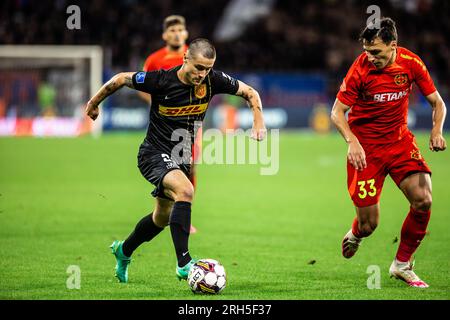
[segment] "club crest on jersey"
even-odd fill
[[[417,150],[414,150],[410,152],[412,160],[413,159],[418,160],[422,159],[422,155],[421,155],[419,150],[415,149]]]
[[[206,84],[200,84],[194,88],[194,92],[195,96],[199,99],[201,99],[205,97],[207,92]]]
[[[408,83],[408,75],[406,74],[398,74],[394,77],[394,81],[396,85],[400,86]]]

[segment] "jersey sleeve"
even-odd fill
[[[147,72],[141,71],[133,74],[132,78],[132,82],[135,89],[141,91],[146,92],[151,94],[157,90],[159,86],[160,72],[160,71]]]
[[[358,66],[360,58],[358,58],[353,64],[350,68],[340,87],[339,91],[337,94],[337,99],[344,104],[350,107],[355,104],[359,95],[359,90],[361,82],[361,75]]]
[[[225,73],[221,71],[212,70],[211,73],[211,81],[212,91],[213,95],[218,94],[228,94],[235,95],[238,90],[239,86],[239,84],[237,80]]]
[[[414,80],[422,94],[426,96],[436,91],[436,88],[432,79],[424,63],[418,57],[414,57],[411,63],[411,67]]]

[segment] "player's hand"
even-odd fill
[[[365,152],[358,140],[354,140],[349,143],[348,152],[347,156],[349,161],[358,171],[362,171],[363,169],[367,168],[366,157]]]
[[[436,152],[445,150],[447,146],[446,143],[446,141],[441,132],[439,131],[432,130],[430,138],[429,147],[431,151],[436,151]]]
[[[98,105],[95,104],[90,101],[89,101],[86,106],[85,113],[86,111],[87,116],[88,116],[93,120],[95,121],[99,114],[99,110]]]
[[[254,123],[251,132],[251,138],[258,141],[261,141],[265,139],[267,132],[266,128],[264,124],[258,124]]]

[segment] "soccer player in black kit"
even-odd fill
[[[177,258],[176,274],[179,279],[187,279],[190,268],[195,262],[189,253],[188,244],[191,215],[191,204],[193,199],[194,189],[189,177],[191,156],[190,152],[194,137],[195,125],[197,121],[202,121],[210,101],[215,94],[229,94],[244,97],[253,113],[253,125],[250,138],[260,141],[265,138],[266,130],[263,118],[261,101],[257,91],[244,83],[231,77],[223,72],[212,69],[216,58],[215,48],[209,40],[200,38],[191,42],[183,60],[183,64],[166,71],[162,70],[151,72],[134,72],[119,73],[109,80],[87,103],[86,114],[94,121],[99,115],[98,105],[108,96],[124,86],[152,94],[152,102],[147,133],[138,153],[138,166],[142,175],[156,187],[152,193],[156,200],[154,211],[140,220],[133,231],[125,241],[114,241],[111,248],[116,258],[116,276],[120,282],[128,282],[128,267],[133,251],[144,242],[150,241],[169,224]]]

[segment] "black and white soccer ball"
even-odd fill
[[[200,259],[192,266],[188,275],[188,284],[190,288],[194,293],[215,294],[219,293],[225,288],[226,284],[226,275],[225,270],[222,264],[216,260],[212,259]]]

